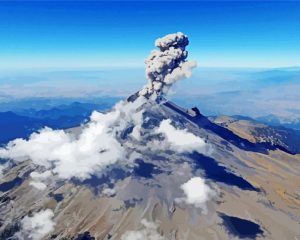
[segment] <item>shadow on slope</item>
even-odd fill
[[[235,186],[243,190],[246,190],[259,192],[260,190],[252,185],[244,179],[232,173],[223,166],[220,166],[217,161],[212,158],[208,157],[196,152],[193,153],[188,156],[193,159],[196,169],[203,169],[205,174],[205,177],[214,181],[224,183],[228,185]]]
[[[232,216],[229,216],[224,214],[220,214],[220,218],[221,217],[226,228],[228,229],[229,233],[242,239],[246,238],[249,239],[256,239],[256,236],[264,234],[263,233],[259,224],[247,220]]]

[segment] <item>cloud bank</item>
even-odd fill
[[[45,127],[37,133],[33,133],[28,140],[24,139],[16,139],[12,141],[4,148],[0,148],[0,158],[7,159],[11,159],[16,162],[20,162],[30,159],[34,164],[43,166],[54,174],[63,179],[69,179],[73,177],[81,179],[89,178],[92,174],[101,172],[109,166],[117,163],[117,162],[126,164],[130,160],[126,156],[126,150],[118,140],[120,134],[130,123],[134,125],[139,125],[142,117],[143,110],[138,108],[144,103],[142,99],[138,99],[132,103],[122,102],[118,103],[111,112],[103,113],[94,111],[90,117],[90,122],[84,126],[81,133],[77,136],[75,136],[62,130],[55,130]],[[35,180],[30,184],[41,189],[45,187],[40,181],[42,177],[33,173],[31,177]]]
[[[16,234],[17,238],[21,240],[22,239],[26,239],[39,240],[41,239],[49,233],[54,230],[55,223],[52,219],[54,215],[53,211],[49,209],[46,209],[36,213],[32,216],[27,216],[22,219],[21,224],[21,231]]]
[[[33,133],[28,140],[22,139],[16,139],[9,143],[5,149],[0,149],[0,157],[12,159],[16,161],[22,161],[30,159],[36,164],[49,168],[52,164],[56,167],[51,171],[66,179],[76,176],[82,179],[87,178],[96,169],[100,170],[110,164],[113,164],[123,156],[123,150],[120,144],[114,137],[111,131],[110,124],[118,118],[120,113],[117,111],[106,114],[95,112],[90,116],[91,122],[83,130],[78,139],[74,139],[74,137],[62,130],[53,130],[49,128],[44,128],[37,133]]]
[[[190,77],[192,73],[192,69],[196,67],[196,62],[190,62],[186,61],[188,54],[185,49],[189,42],[187,36],[180,32],[178,32],[173,34],[169,34],[163,37],[156,40],[155,45],[160,50],[153,50],[146,60],[146,75],[149,82],[139,93],[140,95],[147,96],[153,95],[159,96],[167,92],[173,83],[179,80]]]
[[[158,230],[158,226],[156,223],[145,220],[147,219],[142,219],[141,223],[143,227],[141,230],[133,231],[129,231],[125,232],[125,234],[121,236],[121,240],[166,240],[166,238],[165,238],[158,233],[157,228]]]
[[[169,144],[169,147],[173,150],[180,153],[185,152],[191,152],[195,151],[202,152],[206,152],[208,147],[204,140],[197,136],[189,132],[185,129],[177,129],[171,124],[171,120],[170,119],[166,119],[161,122],[159,126],[156,130],[156,133],[162,133],[165,137]]]

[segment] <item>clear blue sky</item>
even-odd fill
[[[200,66],[218,67],[222,66],[235,67],[279,67],[300,65],[300,2],[288,2],[268,1],[264,2],[244,1],[236,2],[222,1],[216,2],[192,1],[194,2],[150,1],[121,2],[113,1],[31,1],[0,1],[0,70],[30,68],[72,68],[103,67],[130,67],[143,66],[143,61],[153,47],[154,40],[164,34],[181,31],[188,35],[190,39],[190,58],[197,60]]]

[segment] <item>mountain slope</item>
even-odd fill
[[[227,128],[232,131],[236,134],[244,138],[245,138],[254,143],[268,143],[272,145],[272,146],[276,146],[282,149],[288,151],[292,153],[300,153],[300,145],[298,144],[300,140],[300,135],[299,131],[282,127],[274,127],[263,124],[252,119],[239,116],[234,116],[230,117],[224,116],[218,116],[220,117],[211,118],[213,122],[214,122],[222,126]]]
[[[119,134],[118,140],[130,155],[134,163],[116,164],[84,180],[74,177],[68,180],[54,179],[47,180],[45,189],[39,190],[29,184],[33,179],[31,171],[44,171],[42,167],[27,161],[12,166],[5,171],[0,185],[1,197],[1,240],[22,231],[22,221],[35,212],[39,212],[43,209],[52,209],[55,225],[49,234],[45,235],[43,239],[81,239],[84,235],[88,239],[133,239],[138,236],[157,236],[152,239],[230,239],[234,238],[269,239],[292,239],[300,234],[299,229],[300,204],[297,190],[299,181],[300,159],[299,154],[290,154],[284,147],[278,149],[275,145],[256,143],[253,136],[247,139],[224,127],[214,123],[199,113],[198,109],[185,110],[170,102],[158,103],[154,101],[149,101],[141,107],[144,108],[139,139],[133,137],[134,129],[137,125],[127,124]],[[205,141],[195,149],[182,151],[178,145],[175,149],[171,143],[175,139],[169,139],[165,142],[166,135],[157,132],[164,120],[169,120],[174,128],[188,132]],[[206,202],[189,201],[185,198],[183,185],[196,177],[203,179],[209,189]],[[83,128],[67,130],[78,137]]]

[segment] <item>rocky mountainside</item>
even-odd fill
[[[4,170],[0,186],[1,197],[0,202],[1,230],[0,239],[165,239],[293,239],[300,235],[299,225],[300,207],[299,185],[300,155],[291,152],[282,146],[252,140],[257,137],[249,132],[242,134],[245,130],[244,126],[238,125],[223,127],[218,119],[212,122],[200,113],[197,109],[185,110],[170,102],[149,101],[136,105],[137,99],[122,106],[133,104],[135,111],[131,115],[136,117],[136,112],[142,112],[141,122],[135,124],[127,122],[117,134],[117,140],[126,151],[125,157],[131,160],[122,159],[98,171],[93,172],[86,178],[80,178],[75,175],[64,179],[51,167],[40,165],[28,158],[11,165]],[[77,139],[84,130],[84,127],[65,130]],[[52,177],[40,177],[48,168],[53,170]],[[43,184],[46,187],[40,187],[32,182]],[[135,133],[138,125],[140,136]],[[192,138],[196,138],[190,144],[186,145]],[[39,218],[43,223],[36,222]]]
[[[277,127],[269,126],[265,124],[258,122],[250,118],[239,116],[234,116],[230,117],[226,116],[220,116],[218,117],[209,117],[212,121],[219,125],[229,129],[241,137],[245,138],[251,142],[256,143],[268,143],[279,148],[285,149],[285,150],[295,154],[300,152],[300,133],[299,131],[283,127]]]

